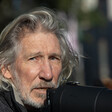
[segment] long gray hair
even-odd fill
[[[64,22],[58,18],[54,12],[46,8],[38,8],[36,10],[22,15],[13,20],[10,24],[9,23],[1,33],[0,38],[0,67],[2,68],[3,66],[7,67],[8,65],[13,63],[15,61],[17,54],[17,49],[19,45],[19,41],[23,38],[25,33],[25,29],[26,29],[31,32],[33,32],[41,28],[44,31],[50,32],[55,34],[59,40],[60,45],[62,54],[62,71],[60,75],[59,82],[61,83],[68,79],[72,72],[72,69],[76,66],[78,62],[78,58],[77,54],[72,48],[67,38],[67,29]],[[8,85],[12,84],[10,80],[6,79],[3,75],[0,68],[0,88],[6,89],[6,88],[3,83],[7,83]]]

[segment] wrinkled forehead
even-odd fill
[[[37,24],[35,27],[34,29],[33,27],[33,29],[29,27],[29,28],[26,26],[25,26],[19,29],[21,29],[21,31],[20,31],[18,36],[19,40],[23,40],[21,39],[28,36],[25,35],[34,34],[32,33],[37,33],[37,34],[42,32],[43,33],[50,33],[55,34],[55,31],[52,31],[51,29],[51,31],[46,28],[42,25],[41,24]]]
[[[44,33],[46,32],[38,32],[33,33],[27,33],[23,39],[22,39],[20,43],[21,49],[20,51],[19,49],[19,53],[18,56],[22,55],[20,56],[24,55],[24,57],[33,56],[38,55],[36,54],[46,55],[50,55],[52,54],[57,55],[61,57],[61,51],[59,42],[55,34],[53,34],[48,32]]]

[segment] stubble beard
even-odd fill
[[[56,86],[54,84],[50,83],[46,82],[48,83],[44,82],[43,82],[39,84],[36,84],[34,88],[33,89],[33,86],[30,92],[23,94],[25,95],[21,94],[24,92],[21,90],[20,90],[19,94],[20,92],[20,97],[24,104],[26,104],[33,107],[38,108],[44,107],[44,102],[46,99],[46,97],[47,95],[43,93],[40,93],[36,92],[33,94],[35,98],[40,99],[37,101],[38,100],[35,101],[30,95],[30,94],[33,90],[35,88],[42,87],[46,86],[46,85],[51,88],[56,88]],[[42,85],[44,86],[41,86]],[[23,90],[24,90],[24,89],[23,88]],[[42,101],[39,101],[40,100]]]
[[[43,81],[40,83],[33,86],[30,91],[27,92],[27,88],[25,88],[22,84],[20,79],[17,73],[16,72],[14,73],[15,77],[16,87],[20,98],[23,103],[23,104],[31,106],[31,107],[40,108],[44,107],[44,102],[46,98],[46,94],[39,93],[37,92],[34,94],[36,98],[42,100],[39,102],[35,101],[30,95],[30,93],[34,90],[32,89],[37,88],[46,87],[46,86],[50,88],[57,88],[57,84],[53,84],[52,82],[47,82]]]

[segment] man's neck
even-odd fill
[[[14,92],[14,96],[16,101],[17,102],[22,105],[24,106],[23,102],[21,100],[18,92],[16,88],[14,86],[12,87]]]

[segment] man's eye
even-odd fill
[[[54,60],[56,59],[56,57],[52,57],[49,59]]]
[[[51,56],[50,59],[53,60],[60,60],[60,58],[53,56]]]
[[[30,60],[35,60],[37,58],[33,57],[31,58],[28,59]]]
[[[32,57],[28,59],[32,61],[35,60],[33,61],[37,60],[36,61],[40,60],[42,56],[34,56],[36,57]]]

